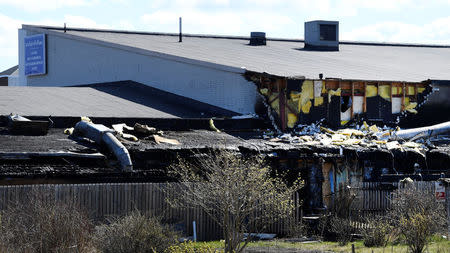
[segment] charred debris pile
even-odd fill
[[[170,122],[163,123],[146,119],[93,119],[103,124],[95,124],[88,118],[83,118],[71,128],[67,124],[53,123],[59,119],[47,121],[50,128],[39,134],[31,131],[37,127],[46,128],[43,120],[30,120],[10,116],[0,133],[3,145],[0,149],[0,165],[3,180],[10,178],[48,179],[72,181],[167,181],[167,167],[178,157],[189,157],[216,149],[227,149],[250,155],[260,154],[266,156],[279,169],[286,170],[293,176],[300,174],[309,181],[319,180],[323,181],[326,171],[333,171],[337,176],[346,174],[345,181],[377,181],[396,180],[406,175],[432,181],[442,173],[449,175],[450,169],[450,139],[447,135],[450,130],[450,122],[425,128],[404,130],[369,125],[364,122],[351,128],[333,130],[320,124],[300,125],[289,133],[277,133],[268,129],[268,125],[258,118],[242,117],[234,119],[204,119],[198,122],[192,122],[174,119]]]

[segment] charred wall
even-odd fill
[[[332,127],[336,128],[344,126],[355,120],[364,120],[381,124],[396,124],[401,119],[412,114],[416,114],[427,99],[429,94],[433,91],[429,81],[417,83],[408,82],[376,81],[332,79],[305,79],[280,77],[251,72],[245,73],[246,79],[254,82],[257,86],[259,91],[264,97],[274,113],[278,123],[282,129],[291,129],[300,124],[310,124],[323,119]]]

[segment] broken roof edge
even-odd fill
[[[78,27],[67,27],[36,25],[32,25],[22,24],[22,28],[29,27],[33,27],[54,30],[60,30],[88,32],[100,32],[115,33],[149,35],[169,36],[178,37],[179,33],[154,32],[136,31],[127,30],[111,29],[82,28]],[[338,44],[349,45],[374,46],[382,46],[405,47],[419,47],[442,48],[450,48],[450,44],[437,44],[415,43],[393,42],[360,41],[340,40]],[[251,36],[225,35],[201,34],[182,33],[182,37],[205,38],[226,39],[245,40],[249,40]],[[266,37],[266,41],[294,42],[304,42],[304,39],[271,37]]]
[[[183,57],[171,54],[162,53],[155,51],[125,45],[121,44],[108,42],[101,40],[89,38],[72,34],[63,33],[54,31],[51,31],[55,28],[46,28],[41,26],[27,25],[23,24],[22,29],[28,30],[36,32],[40,32],[64,38],[68,38],[87,43],[113,48],[147,56],[156,57],[163,59],[168,60],[205,67],[219,70],[229,72],[241,74],[245,72],[245,69],[231,66],[227,65],[219,64],[206,61],[192,59],[192,58]]]
[[[392,83],[413,83],[444,82],[445,84],[449,83],[450,85],[450,81],[444,80],[440,80],[428,79],[420,81],[416,81],[394,80],[386,80],[382,79],[378,80],[374,79],[369,79],[349,78],[327,77],[323,78],[323,79],[297,75],[298,76],[285,76],[273,74],[266,72],[262,72],[247,70],[244,75],[246,76],[249,75],[255,75],[253,74],[274,78],[281,78],[293,80],[303,80],[322,81],[333,80],[340,81],[363,82],[369,82]]]

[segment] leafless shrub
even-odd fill
[[[350,242],[352,238],[353,228],[351,225],[351,222],[349,218],[341,218],[336,216],[332,216],[330,219],[330,228],[333,233],[335,233],[337,241],[339,242],[339,245],[343,246]]]
[[[307,233],[307,227],[305,223],[301,221],[295,221],[295,219],[291,218],[292,219],[288,219],[288,225],[287,236],[293,238],[299,238],[305,236]]]
[[[389,236],[391,231],[391,227],[385,219],[384,217],[380,217],[371,217],[366,219],[366,227],[362,228],[363,242],[366,247],[384,247],[388,244]]]
[[[144,253],[163,252],[168,248],[176,243],[177,241],[178,234],[169,227],[161,224],[160,219],[152,216],[146,216],[137,211],[136,211],[125,217],[112,219],[109,224],[100,225],[96,227],[95,236],[95,240],[98,250],[105,253],[130,253],[137,252]]]
[[[395,193],[391,203],[391,209],[388,216],[392,224],[397,227],[405,242],[413,253],[421,253],[430,240],[433,234],[445,231],[446,226],[445,209],[443,203],[436,202],[434,194],[423,190],[419,190],[416,186],[410,184],[398,190]]]
[[[167,198],[172,207],[199,207],[222,227],[225,241],[225,252],[242,252],[251,238],[250,236],[245,237],[244,233],[263,231],[266,226],[290,215],[294,209],[294,204],[291,198],[293,193],[301,187],[301,182],[297,181],[292,185],[287,185],[278,175],[273,175],[272,171],[261,156],[246,157],[232,151],[212,151],[208,154],[195,154],[199,158],[194,161],[189,161],[182,159],[172,166],[173,175],[179,179],[178,187],[166,190],[173,195]]]
[[[4,210],[1,215],[0,234],[0,251],[5,252],[89,252],[92,248],[90,233],[92,228],[92,224],[86,215],[69,200],[65,201],[57,201],[50,192],[44,191],[34,190],[28,196],[23,196],[22,200],[15,203],[10,203],[8,209]]]
[[[328,217],[326,223],[328,227],[324,227],[330,231],[336,238],[340,245],[345,245],[351,241],[354,230],[351,223],[350,214],[350,208],[356,196],[351,187],[344,184],[340,189],[336,197],[333,213],[332,215]],[[327,231],[324,232],[327,233]]]

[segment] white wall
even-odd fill
[[[8,86],[20,86],[19,79],[19,77],[17,76],[8,76]]]
[[[18,38],[19,60],[18,58],[19,66],[19,74],[17,86],[27,86],[27,79],[25,75],[25,65],[24,46],[24,38],[27,34],[27,31],[23,29],[19,29],[18,32]]]
[[[243,114],[254,113],[254,108],[257,98],[256,86],[252,83],[247,81],[240,73],[228,72],[202,66],[173,61],[161,58],[144,55],[128,51],[60,37],[53,35],[47,35],[47,75],[26,77],[26,86],[64,86],[128,80],[132,80],[170,92]],[[24,58],[23,47],[20,51],[20,58]],[[20,77],[24,75],[22,67]],[[22,59],[18,61],[23,67]],[[23,44],[23,39],[18,44]],[[26,34],[31,35],[31,31]]]

